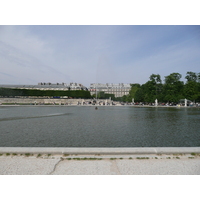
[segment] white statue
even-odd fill
[[[155,106],[158,106],[158,100],[156,98],[155,102]]]
[[[185,107],[187,107],[187,99],[185,99]]]

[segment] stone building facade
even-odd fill
[[[0,88],[27,89],[46,90],[89,90],[91,95],[93,95],[99,92],[103,92],[107,94],[114,94],[116,98],[117,97],[121,97],[125,95],[128,95],[131,88],[131,84],[126,84],[122,83],[116,84],[111,83],[111,84],[108,83],[104,84],[98,83],[94,83],[90,84],[90,87],[88,88],[79,83],[55,83],[45,82],[41,82],[36,85],[0,85]]]
[[[64,83],[53,83],[47,82],[49,83],[41,82],[39,83],[37,84],[39,85],[0,85],[0,89],[1,87],[4,88],[27,89],[46,90],[87,90],[87,88],[81,84],[79,83],[68,83],[70,84]]]
[[[131,84],[126,84],[122,83],[116,84],[110,83],[112,84],[106,83],[107,84],[96,83],[92,83],[91,85],[90,83],[90,87],[89,90],[91,94],[92,95],[93,95],[99,92],[103,92],[107,94],[114,94],[116,98],[117,97],[121,97],[125,95],[128,95],[131,88]]]

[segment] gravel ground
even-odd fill
[[[0,175],[200,175],[200,155],[193,156],[189,155],[178,156],[170,155],[148,155],[148,157],[136,155],[130,156],[131,155],[115,156],[101,155],[97,156],[85,155],[87,156],[79,155],[73,156],[67,155],[68,156],[60,155],[53,155],[49,156],[45,155],[38,157],[36,155],[28,156],[20,155],[13,156],[0,155]]]
[[[0,158],[0,174],[3,175],[43,175],[48,174],[53,170],[53,166],[58,162],[58,160],[52,159],[44,159],[32,158],[14,157],[13,158],[9,157]]]

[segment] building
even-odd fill
[[[26,89],[45,90],[89,90],[91,95],[93,95],[99,92],[103,92],[106,94],[114,94],[116,98],[117,97],[121,97],[125,95],[128,95],[131,88],[131,84],[127,84],[121,83],[117,84],[113,84],[105,83],[107,84],[96,83],[92,83],[89,88],[87,88],[81,84],[79,83],[68,83],[70,84],[64,83],[57,83],[45,82],[41,82],[36,85],[0,85],[0,88],[4,88],[21,89]]]
[[[39,85],[0,85],[0,88],[4,88],[21,89],[28,89],[45,90],[89,90],[86,87],[81,84],[77,83],[68,83],[70,84],[62,83],[53,83],[47,82],[49,83],[41,82],[39,83],[37,84]]]
[[[105,84],[97,83],[93,83],[89,85],[91,86],[90,87],[89,90],[91,95],[93,95],[99,92],[103,92],[107,94],[114,94],[116,98],[117,97],[121,97],[125,95],[128,95],[131,88],[131,84],[126,84],[122,83],[116,84],[111,84],[107,83]]]
[[[40,86],[42,88],[53,89],[68,90],[87,90],[87,88],[81,84],[79,83],[68,83],[70,84],[64,83],[50,83],[40,82],[39,84],[38,82],[38,86]]]

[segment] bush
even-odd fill
[[[81,90],[75,90],[77,91],[70,90],[66,91],[58,90],[45,90],[27,89],[16,89],[4,88],[0,88],[0,96],[7,97],[24,96],[38,96],[59,97],[66,96],[74,98],[91,98],[90,92],[89,91]]]

